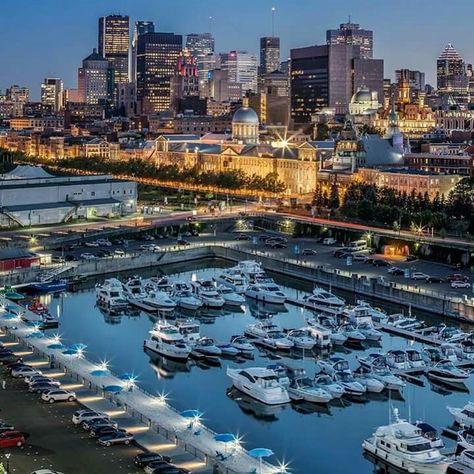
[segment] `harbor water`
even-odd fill
[[[44,295],[41,300],[49,306],[51,313],[60,316],[60,332],[64,344],[85,343],[87,358],[97,362],[107,360],[115,373],[132,372],[137,376],[137,383],[151,394],[166,394],[169,401],[177,410],[197,409],[203,413],[204,423],[218,433],[235,433],[242,437],[244,446],[271,448],[276,455],[268,461],[290,463],[291,473],[327,473],[338,474],[379,472],[363,455],[361,446],[363,439],[371,435],[377,426],[388,423],[390,408],[398,408],[402,417],[425,421],[440,429],[451,424],[452,419],[445,406],[464,406],[470,398],[468,391],[455,391],[432,384],[424,377],[425,387],[407,384],[401,398],[385,393],[369,395],[362,401],[338,400],[324,406],[301,401],[278,407],[267,406],[231,388],[231,382],[226,373],[227,367],[250,367],[281,363],[304,368],[311,378],[316,372],[316,358],[311,354],[300,353],[277,357],[268,351],[256,350],[254,360],[220,359],[220,365],[190,360],[186,363],[175,362],[143,351],[143,343],[157,318],[142,311],[130,308],[119,314],[109,314],[96,307],[95,290],[92,285],[77,292],[54,296]],[[228,342],[233,335],[243,334],[246,326],[257,321],[256,317],[262,310],[273,312],[278,307],[257,305],[249,300],[243,308],[199,313],[201,320],[201,335],[211,337],[220,342]],[[423,348],[420,344],[402,338],[384,334],[380,345],[337,350],[337,354],[347,358],[353,370],[358,367],[356,356],[392,349]],[[212,278],[224,263],[212,261],[162,268],[173,280],[190,280],[194,278]],[[272,321],[284,328],[297,328],[305,325],[305,318],[313,316],[308,310],[287,304],[274,315]],[[305,283],[274,276],[288,296],[301,297],[312,289]],[[417,316],[431,324],[442,322],[431,315],[417,312]],[[356,296],[342,293],[347,303],[355,303]],[[401,311],[395,306],[378,305],[390,312]],[[474,388],[472,379],[467,385],[468,389]]]

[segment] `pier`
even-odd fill
[[[0,313],[0,323],[4,331],[4,335],[14,340],[9,343],[14,347],[17,345],[26,346],[24,353],[41,357],[35,364],[47,375],[72,379],[72,383],[63,387],[75,390],[79,402],[88,408],[108,412],[121,413],[135,420],[134,427],[129,430],[135,434],[137,443],[147,449],[169,454],[169,451],[176,450],[182,454],[177,457],[177,463],[196,472],[231,474],[275,474],[279,472],[279,468],[265,461],[254,458],[239,443],[232,447],[226,448],[223,443],[216,440],[216,433],[206,427],[201,418],[190,420],[185,418],[167,402],[165,397],[148,393],[137,385],[126,382],[119,377],[108,371],[99,376],[93,374],[101,369],[101,365],[86,359],[81,353],[69,355],[63,353],[63,349],[54,349],[50,347],[56,340],[45,335],[41,337],[31,337],[37,330],[17,317],[13,319],[2,318]],[[5,308],[13,309],[18,305],[0,296],[0,305]],[[121,387],[115,394],[103,389],[109,386]],[[203,418],[208,419],[213,414],[205,413]],[[7,312],[4,308],[3,314]]]

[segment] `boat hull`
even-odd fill
[[[173,360],[183,361],[187,360],[190,354],[190,350],[186,349],[178,349],[167,344],[160,344],[146,340],[144,343],[144,348],[153,352],[157,354]]]

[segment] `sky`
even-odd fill
[[[217,52],[239,49],[258,53],[259,37],[271,34],[271,8],[276,7],[275,34],[281,37],[282,59],[288,57],[290,48],[325,43],[325,30],[337,27],[351,15],[352,21],[374,31],[374,57],[385,59],[385,77],[393,78],[395,69],[403,67],[425,71],[429,82],[434,84],[436,58],[448,42],[452,42],[467,62],[474,62],[472,35],[473,0],[347,0],[0,0],[0,91],[14,84],[24,85],[30,88],[32,100],[39,99],[40,85],[44,77],[62,77],[67,88],[77,87],[77,70],[83,58],[87,56],[97,44],[98,17],[110,14],[128,14],[132,24],[138,19],[155,21],[158,31],[173,32],[185,35],[191,32],[211,31],[215,35]]]

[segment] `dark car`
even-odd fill
[[[447,281],[450,282],[456,281],[469,282],[469,277],[461,274],[452,274],[447,276]]]
[[[317,254],[317,251],[313,249],[305,249],[302,251],[302,255],[308,256],[312,256]]]
[[[178,239],[177,241],[177,245],[182,246],[189,246],[191,245],[189,241],[182,239]]]
[[[77,261],[77,257],[74,255],[70,254],[66,254],[64,258],[66,259],[64,260],[68,262],[73,261]]]
[[[154,474],[178,474],[190,472],[186,470],[178,467],[172,464],[165,464],[161,466],[157,466],[152,472]]]
[[[89,430],[98,428],[100,426],[112,426],[116,428],[118,427],[118,423],[112,422],[108,417],[102,416],[104,417],[97,417],[85,420],[82,422],[82,426],[84,430],[89,431]]]
[[[9,351],[8,352],[4,352],[0,353],[0,364],[6,365],[12,362],[21,362],[22,358],[16,355],[13,352]]]
[[[139,454],[134,458],[134,465],[140,468],[146,467],[148,465],[152,463],[156,463],[161,462],[171,463],[172,461],[171,457],[162,455],[158,453],[152,452],[145,453]]]
[[[408,262],[414,261],[417,260],[417,257],[413,255],[408,255],[405,260]]]
[[[375,260],[373,257],[369,257],[363,262],[366,264],[373,264]]]
[[[337,258],[342,258],[342,257],[346,252],[346,250],[344,249],[338,249],[333,252],[333,256]]]
[[[251,236],[247,234],[238,234],[235,239],[236,240],[246,241],[251,240]]]
[[[443,283],[446,281],[443,278],[435,276],[431,276],[426,279],[427,283]]]
[[[97,426],[90,430],[90,436],[93,437],[101,437],[110,435],[121,432],[125,434],[126,430],[118,428],[114,428],[114,427],[110,425],[105,425],[107,426]]]
[[[30,392],[40,394],[58,388],[57,385],[50,383],[37,383],[30,385],[29,390]]]
[[[271,248],[274,249],[284,249],[288,248],[288,245],[286,243],[280,242],[276,242],[272,244],[271,243]]]
[[[261,234],[258,238],[259,241],[264,242],[272,237],[266,234]]]
[[[393,267],[388,270],[391,275],[398,276],[404,275],[405,273],[403,269],[397,267]]]
[[[389,263],[386,261],[382,259],[374,259],[373,261],[373,265],[376,267],[385,267],[389,266]]]
[[[109,447],[113,445],[122,444],[129,445],[134,439],[134,435],[125,431],[120,431],[118,430],[112,434],[106,435],[99,438],[97,442],[103,446]]]

